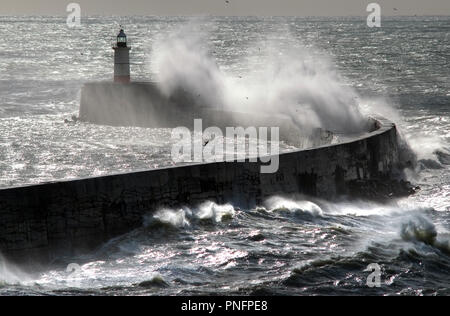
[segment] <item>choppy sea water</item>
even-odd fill
[[[26,273],[9,264],[0,264],[0,294],[145,294],[149,295],[244,294],[304,295],[313,294],[450,295],[450,170],[449,166],[450,116],[450,17],[388,18],[380,29],[368,29],[363,18],[340,19],[310,18],[211,18],[194,21],[207,30],[213,56],[222,71],[238,78],[261,65],[257,57],[265,53],[264,43],[276,41],[281,49],[297,45],[329,57],[342,77],[342,85],[352,87],[359,92],[361,107],[370,106],[372,110],[395,121],[420,159],[416,172],[409,172],[410,180],[422,187],[417,195],[381,206],[367,201],[330,203],[303,197],[274,197],[256,209],[242,210],[231,205],[217,205],[209,201],[189,209],[167,209],[146,217],[143,227],[109,242],[94,252],[82,257],[68,258],[58,267]],[[85,81],[110,80],[112,76],[112,56],[111,43],[119,23],[125,26],[133,48],[133,76],[135,80],[153,80],[156,75],[149,66],[154,41],[191,22],[183,18],[132,17],[128,18],[86,18],[81,29],[69,30],[62,17],[0,17],[0,25],[7,36],[0,44],[0,182],[2,187],[170,165],[168,144],[170,137],[169,130],[97,126],[83,123],[65,124],[64,119],[78,113],[80,87]],[[372,262],[382,267],[381,288],[370,288],[365,284],[369,272],[363,271]],[[66,272],[68,263],[79,264],[76,273]],[[241,60],[243,55],[255,57],[250,62]]]

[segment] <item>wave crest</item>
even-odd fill
[[[271,212],[284,211],[290,212],[296,214],[307,214],[311,215],[315,217],[323,217],[323,210],[316,204],[312,202],[308,201],[297,201],[284,198],[280,197],[272,197],[266,201],[266,205]]]
[[[235,216],[236,212],[234,208],[231,204],[219,205],[214,202],[207,201],[192,209],[184,207],[177,210],[166,208],[160,210],[154,214],[145,216],[144,221],[144,227],[167,226],[171,228],[182,228],[191,227],[193,223],[206,223],[204,222],[220,223],[231,219]]]
[[[434,245],[436,241],[437,235],[437,231],[433,223],[432,223],[423,216],[419,216],[412,218],[407,222],[402,224],[400,234],[403,240],[408,241],[419,241],[429,245]]]

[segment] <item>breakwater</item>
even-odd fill
[[[260,163],[242,162],[224,162],[197,164],[113,175],[11,188],[0,190],[0,251],[4,256],[20,260],[35,260],[52,261],[63,255],[73,255],[92,249],[113,237],[127,232],[142,225],[144,214],[154,212],[163,207],[173,207],[196,204],[208,200],[220,203],[232,202],[236,206],[247,208],[260,204],[268,197],[278,194],[304,194],[316,197],[330,199],[350,193],[355,182],[364,183],[390,176],[398,163],[398,154],[397,132],[394,124],[384,119],[376,119],[377,129],[335,145],[325,145],[307,150],[299,150],[280,154],[280,168],[275,174],[260,174]]]

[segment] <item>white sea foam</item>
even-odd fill
[[[165,224],[177,228],[182,228],[191,227],[192,223],[195,223],[199,221],[208,221],[210,220],[215,223],[219,223],[232,218],[235,216],[236,212],[232,205],[230,204],[219,205],[211,201],[207,201],[194,208],[188,208],[186,207],[178,209],[163,208],[154,214],[146,215],[144,219],[144,226],[152,226],[155,222]]]
[[[270,211],[274,212],[282,210],[286,210],[295,213],[306,213],[310,214],[314,216],[322,216],[323,212],[321,208],[316,204],[312,202],[305,200],[294,200],[286,198],[276,196],[268,199],[265,204]]]
[[[30,280],[30,276],[14,265],[9,262],[0,253],[0,287],[3,285],[10,285],[21,284]]]

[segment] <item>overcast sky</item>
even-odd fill
[[[0,15],[22,14],[29,15],[64,15],[67,4],[71,2],[76,2],[80,4],[82,9],[82,15],[261,15],[328,16],[366,15],[366,7],[368,3],[377,2],[382,6],[382,15],[450,15],[450,0],[316,0],[227,0],[205,0],[71,0],[0,0]]]

